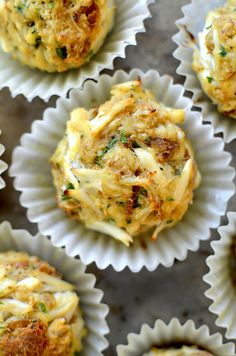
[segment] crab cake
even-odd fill
[[[9,356],[13,355],[22,356],[72,356],[81,351],[82,347],[82,339],[86,333],[79,305],[79,298],[74,291],[74,286],[69,283],[64,281],[55,269],[46,262],[22,252],[11,252],[0,253],[0,354],[3,356]]]
[[[113,24],[114,11],[113,0],[49,0],[41,1],[37,0],[33,1],[25,0],[0,0],[0,41],[5,52],[10,52],[14,58],[19,60],[25,64],[48,72],[62,72],[72,68],[77,68],[89,61],[93,54],[97,52],[103,43]]]
[[[226,6],[210,12],[207,16],[205,26],[203,32],[199,33],[199,50],[197,47],[194,53],[193,68],[197,74],[203,90],[213,102],[213,103],[217,105],[218,111],[232,118],[236,118],[236,98],[235,94],[236,90],[236,14],[235,10],[236,4],[236,0],[230,0]]]
[[[193,152],[184,132],[177,124],[183,123],[185,115],[184,110],[168,108],[157,102],[154,96],[150,91],[143,88],[140,80],[115,85],[111,91],[111,99],[94,109],[77,108],[71,113],[71,117],[67,124],[66,134],[59,144],[51,160],[54,182],[57,192],[58,205],[68,213],[70,217],[77,219],[85,223],[88,228],[105,233],[129,246],[135,236],[147,231],[151,228],[155,228],[151,238],[156,239],[158,233],[164,228],[173,226],[177,221],[181,220],[192,200],[194,190],[200,182],[200,178],[194,158]]]

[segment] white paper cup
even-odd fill
[[[145,32],[144,20],[151,16],[148,7],[155,0],[114,0],[116,11],[113,29],[106,39],[104,44],[95,56],[91,58],[90,62],[76,70],[72,70],[62,73],[48,73],[39,71],[39,70],[30,68],[11,58],[9,54],[3,53],[0,45],[0,89],[7,87],[9,88],[13,97],[22,94],[26,97],[28,101],[32,101],[37,96],[47,102],[53,94],[64,98],[70,88],[81,88],[85,80],[91,78],[97,80],[100,72],[104,69],[113,69],[113,62],[116,57],[125,58],[125,51],[127,46],[132,45],[136,45],[136,35],[141,32]]]
[[[25,230],[13,230],[11,226],[7,221],[0,224],[0,252],[4,252],[10,250],[27,252],[29,255],[37,256],[46,261],[58,270],[62,275],[64,280],[68,281],[74,285],[80,299],[80,305],[85,323],[88,333],[83,342],[83,349],[80,356],[97,356],[102,355],[102,351],[107,348],[108,343],[104,335],[108,334],[109,330],[106,319],[109,310],[106,305],[101,303],[103,295],[102,291],[94,287],[96,280],[95,276],[85,272],[85,267],[80,260],[68,257],[62,249],[58,249],[52,245],[50,241],[45,237],[39,234],[33,236]]]
[[[6,163],[0,159],[0,189],[3,189],[5,186],[6,185],[4,181],[1,176],[1,175],[5,170],[6,172],[7,167],[8,167]],[[5,148],[1,143],[0,145],[0,157],[1,157],[5,150]],[[1,129],[0,131],[0,136],[1,134]]]
[[[232,279],[232,275],[230,275],[230,265],[231,249],[233,238],[236,234],[236,212],[230,212],[227,214],[228,220],[228,225],[219,227],[218,231],[221,237],[219,241],[214,241],[210,244],[215,254],[207,258],[206,262],[210,270],[208,274],[203,277],[203,280],[211,286],[204,294],[213,301],[209,308],[210,311],[218,316],[216,321],[216,325],[226,328],[226,337],[230,339],[236,339],[236,285],[233,285]]]
[[[141,356],[150,350],[152,346],[169,346],[174,343],[185,343],[195,345],[205,350],[214,354],[214,356],[234,356],[235,349],[232,343],[223,344],[222,337],[219,333],[217,333],[210,335],[209,328],[205,325],[197,328],[192,320],[188,320],[185,324],[181,325],[178,319],[174,318],[167,324],[160,319],[156,321],[153,328],[144,323],[139,334],[130,333],[128,336],[128,345],[119,345],[117,348],[117,352],[118,356]]]
[[[186,77],[184,85],[185,88],[193,93],[193,102],[196,107],[201,107],[204,121],[211,122],[214,128],[216,133],[223,133],[224,141],[228,143],[236,138],[236,120],[225,116],[217,111],[217,107],[212,102],[204,93],[196,74],[192,69],[193,55],[193,50],[190,45],[190,34],[197,38],[199,32],[203,30],[205,23],[206,16],[210,10],[211,10],[224,6],[226,0],[192,0],[190,4],[182,7],[183,17],[176,22],[179,32],[173,37],[173,41],[179,46],[172,55],[181,62],[177,70],[177,73]]]
[[[85,264],[95,262],[100,270],[112,265],[116,271],[120,271],[127,267],[135,273],[145,267],[152,272],[159,264],[169,267],[173,265],[175,259],[182,260],[186,258],[188,250],[197,251],[200,240],[207,240],[210,235],[210,229],[219,226],[220,216],[224,215],[229,198],[233,195],[235,189],[232,181],[236,171],[230,166],[231,154],[224,152],[223,139],[213,137],[213,128],[209,125],[202,125],[201,114],[190,111],[192,104],[191,100],[183,96],[184,88],[179,85],[174,85],[171,76],[160,76],[157,72],[152,70],[146,73],[136,69],[128,74],[122,71],[117,71],[113,77],[102,75],[97,83],[90,81],[86,82],[82,91],[78,90],[71,90],[69,99],[59,99],[55,108],[46,110],[43,117],[43,121],[35,121],[32,126],[32,133],[23,135],[21,142],[21,146],[16,148],[13,155],[13,161],[10,171],[11,176],[15,177],[15,188],[22,192],[20,200],[21,204],[28,209],[27,216],[31,222],[36,222],[41,233],[51,236],[53,244],[57,246],[65,246],[67,254],[71,256],[79,255]],[[194,200],[182,221],[172,228],[164,230],[155,242],[151,241],[150,234],[146,234],[143,245],[140,238],[135,238],[135,243],[129,248],[109,236],[86,229],[82,223],[71,219],[58,207],[55,198],[56,194],[52,178],[49,160],[64,134],[66,122],[69,118],[69,114],[73,108],[80,106],[90,107],[101,104],[109,98],[111,86],[118,83],[136,79],[140,75],[144,87],[152,90],[158,100],[171,107],[182,108],[186,110],[186,121],[183,126],[192,144],[195,154],[195,158],[202,176],[202,182],[200,186],[194,193]]]

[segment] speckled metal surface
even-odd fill
[[[144,270],[136,275],[126,270],[118,274],[110,268],[104,271],[100,271],[94,266],[89,266],[88,270],[96,274],[98,281],[97,286],[105,291],[104,301],[109,305],[111,310],[108,320],[111,331],[109,338],[110,346],[105,355],[115,355],[115,348],[118,343],[126,343],[126,336],[130,331],[139,332],[142,323],[146,322],[153,326],[155,318],[161,318],[168,322],[174,315],[182,321],[192,318],[198,326],[204,323],[208,325],[212,332],[219,331],[224,335],[224,329],[220,329],[215,326],[215,316],[208,312],[209,301],[203,294],[208,287],[202,280],[202,276],[208,271],[204,260],[211,252],[209,241],[201,243],[200,250],[196,253],[189,253],[185,262],[178,262],[170,269],[161,267],[151,273]],[[175,74],[178,63],[171,55],[175,47],[171,37],[177,30],[174,23],[181,15],[181,7],[186,4],[188,0],[157,0],[155,4],[151,5],[152,18],[146,21],[147,33],[138,36],[138,47],[128,48],[126,60],[115,60],[115,69],[121,68],[127,70],[136,67],[146,70],[151,68],[156,69],[162,74],[169,74],[173,76],[176,83],[182,83],[184,79]],[[1,139],[6,148],[3,158],[10,164],[12,151],[19,142],[22,134],[29,131],[33,120],[40,118],[45,108],[55,104],[55,98],[51,99],[48,105],[37,99],[30,104],[20,95],[13,100],[9,92],[5,90],[0,93],[0,126],[3,134]],[[9,220],[15,228],[26,228],[32,233],[36,232],[37,228],[27,220],[26,211],[19,205],[19,194],[13,189],[13,182],[6,173],[3,175],[8,187],[0,192],[0,221]],[[225,147],[234,154],[236,150],[235,141]],[[236,201],[234,196],[229,203],[228,210],[234,210]],[[211,239],[219,239],[217,232],[212,231]],[[236,159],[234,158],[231,165],[236,166]],[[222,224],[226,223],[227,219],[223,217]]]

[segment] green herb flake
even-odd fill
[[[126,143],[128,142],[128,139],[126,135],[124,130],[122,130],[120,134],[120,142],[125,144]]]
[[[73,184],[69,182],[66,186],[66,190],[74,190],[75,188]]]
[[[40,309],[43,313],[47,313],[47,309],[44,303],[39,303],[39,307]]]
[[[24,6],[22,5],[18,5],[15,7],[18,13],[23,14],[23,10]]]
[[[118,141],[118,139],[114,137],[115,138],[112,138],[108,145],[107,145],[105,149],[106,151],[106,152],[113,148],[114,146]]]
[[[65,60],[67,57],[67,49],[64,45],[64,47],[56,48],[56,52],[59,57],[63,60]]]
[[[50,9],[54,8],[54,2],[52,1],[51,0],[48,4],[48,6]]]
[[[213,79],[212,77],[207,76],[208,83],[212,83]]]
[[[108,144],[101,152],[97,157],[96,159],[99,158],[99,159],[103,157],[109,150],[113,148],[118,141],[118,138],[114,137],[113,137]]]
[[[171,202],[175,201],[176,200],[171,197],[168,197],[166,200],[166,201]]]
[[[172,220],[168,220],[167,219],[166,224],[170,224],[174,221]]]
[[[74,351],[74,356],[81,356],[81,353],[78,351]]]
[[[140,192],[140,194],[146,197],[147,197],[147,190],[145,188],[141,187]]]
[[[4,303],[0,301],[0,305],[3,305]]]
[[[102,168],[102,163],[101,165],[100,158],[98,157],[96,157],[94,161],[94,164],[96,164],[100,167]]]
[[[131,219],[127,219],[127,224],[131,224],[132,220],[131,222]]]
[[[70,199],[70,197],[64,194],[62,194],[61,199],[61,201],[65,201],[69,199]]]
[[[227,52],[224,46],[222,44],[220,47],[220,52],[219,53],[221,57],[225,57],[227,54]]]
[[[212,25],[212,24],[207,27],[206,28],[207,30],[211,29]]]

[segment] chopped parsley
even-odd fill
[[[43,313],[47,313],[47,309],[44,303],[39,303],[39,307],[40,309]]]
[[[146,197],[147,195],[147,190],[145,188],[141,187],[140,192],[140,194]]]
[[[118,138],[114,137],[113,137],[108,144],[101,152],[101,153],[96,157],[100,159],[101,158],[111,149],[113,148],[118,141]]]
[[[23,6],[21,5],[17,5],[16,8],[17,12],[21,14],[23,13]]]
[[[61,201],[65,201],[69,199],[70,199],[70,197],[64,194],[62,194],[61,199]]]
[[[78,351],[74,351],[74,356],[81,356],[81,353]]]
[[[127,219],[127,224],[131,224],[132,220],[131,222],[131,219]]]
[[[55,2],[51,1],[48,3],[48,6],[51,10],[54,6],[54,3]]]
[[[69,182],[66,186],[66,190],[74,190],[75,188],[73,184]]]
[[[212,26],[212,24],[207,27],[206,28],[208,31]]]
[[[97,156],[94,161],[94,163],[101,167],[102,169],[102,165],[100,161],[100,158]]]
[[[174,221],[172,220],[168,220],[167,219],[166,224],[170,224]]]
[[[221,57],[225,57],[227,54],[227,52],[224,46],[222,44],[220,47],[220,52],[219,53]]]
[[[128,139],[127,138],[124,130],[122,130],[120,134],[120,142],[123,143],[127,143],[128,141]]]
[[[213,79],[212,77],[207,76],[208,83],[212,83]]]
[[[67,57],[67,49],[64,45],[64,47],[56,48],[56,52],[59,57],[63,60],[65,60]]]
[[[166,201],[171,202],[175,201],[176,200],[171,197],[168,197],[166,200]]]

